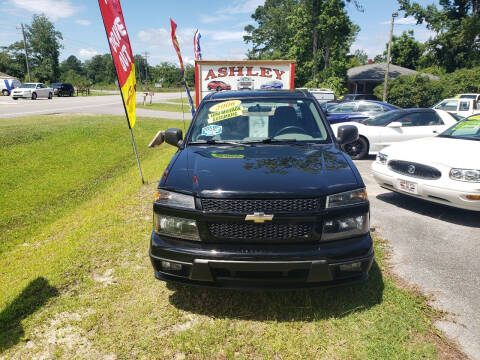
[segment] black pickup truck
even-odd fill
[[[150,255],[156,278],[165,281],[228,288],[286,288],[315,287],[366,279],[374,257],[372,241],[369,231],[369,203],[363,181],[353,162],[341,149],[340,144],[354,141],[358,136],[357,128],[346,125],[339,128],[337,138],[333,133],[316,100],[308,92],[273,90],[274,91],[221,92],[210,94],[203,99],[184,138],[180,129],[165,130],[165,142],[179,147],[165,171],[156,192],[153,206],[154,224],[150,245]]]

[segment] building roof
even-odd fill
[[[386,67],[386,63],[374,63],[351,68],[347,71],[348,81],[383,81],[385,76]],[[411,75],[418,74],[418,72],[414,70],[395,65],[390,63],[389,68],[389,78],[395,78],[399,76],[406,75]],[[438,80],[438,77],[430,74],[422,74],[428,77],[432,80]]]
[[[0,78],[5,79],[16,79],[16,78],[7,74],[0,72]]]

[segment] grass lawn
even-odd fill
[[[138,103],[136,107],[146,109],[153,110],[157,110],[173,112],[182,112],[186,113],[190,113],[190,108],[187,100],[187,102],[183,104],[185,105],[179,104],[173,104],[159,103],[155,103],[143,105],[142,103]]]
[[[0,259],[0,360],[48,358],[79,359],[402,359],[464,358],[433,328],[432,319],[442,315],[429,307],[425,298],[399,286],[386,270],[385,243],[376,238],[376,261],[367,282],[345,287],[303,291],[265,292],[247,292],[168,286],[154,279],[148,256],[148,241],[152,226],[152,199],[156,184],[175,149],[167,145],[147,150],[146,145],[158,129],[177,126],[179,122],[138,118],[135,131],[147,185],[141,185],[124,118],[109,116],[40,116],[31,118],[0,120],[1,179],[6,181],[1,190],[2,253]]]
[[[188,100],[184,95],[183,99],[181,98],[177,98],[164,100],[167,102],[172,102],[182,104],[182,103],[187,105],[188,107]]]

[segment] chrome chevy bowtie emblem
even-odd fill
[[[415,166],[411,164],[409,165],[408,166],[407,170],[409,174],[414,174],[415,172]]]
[[[268,214],[266,214],[262,212],[254,212],[254,214],[250,214],[246,215],[245,220],[246,221],[252,221],[256,223],[263,223],[266,221],[270,221],[273,219],[274,215]]]

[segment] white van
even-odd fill
[[[10,95],[12,90],[15,88],[19,87],[22,83],[20,81],[14,78],[0,78],[0,92],[1,92],[3,96],[8,96]]]
[[[470,98],[448,98],[450,99],[445,99],[440,102],[432,107],[433,109],[442,110],[457,114],[461,116],[466,117],[480,112],[477,103],[474,99]]]

